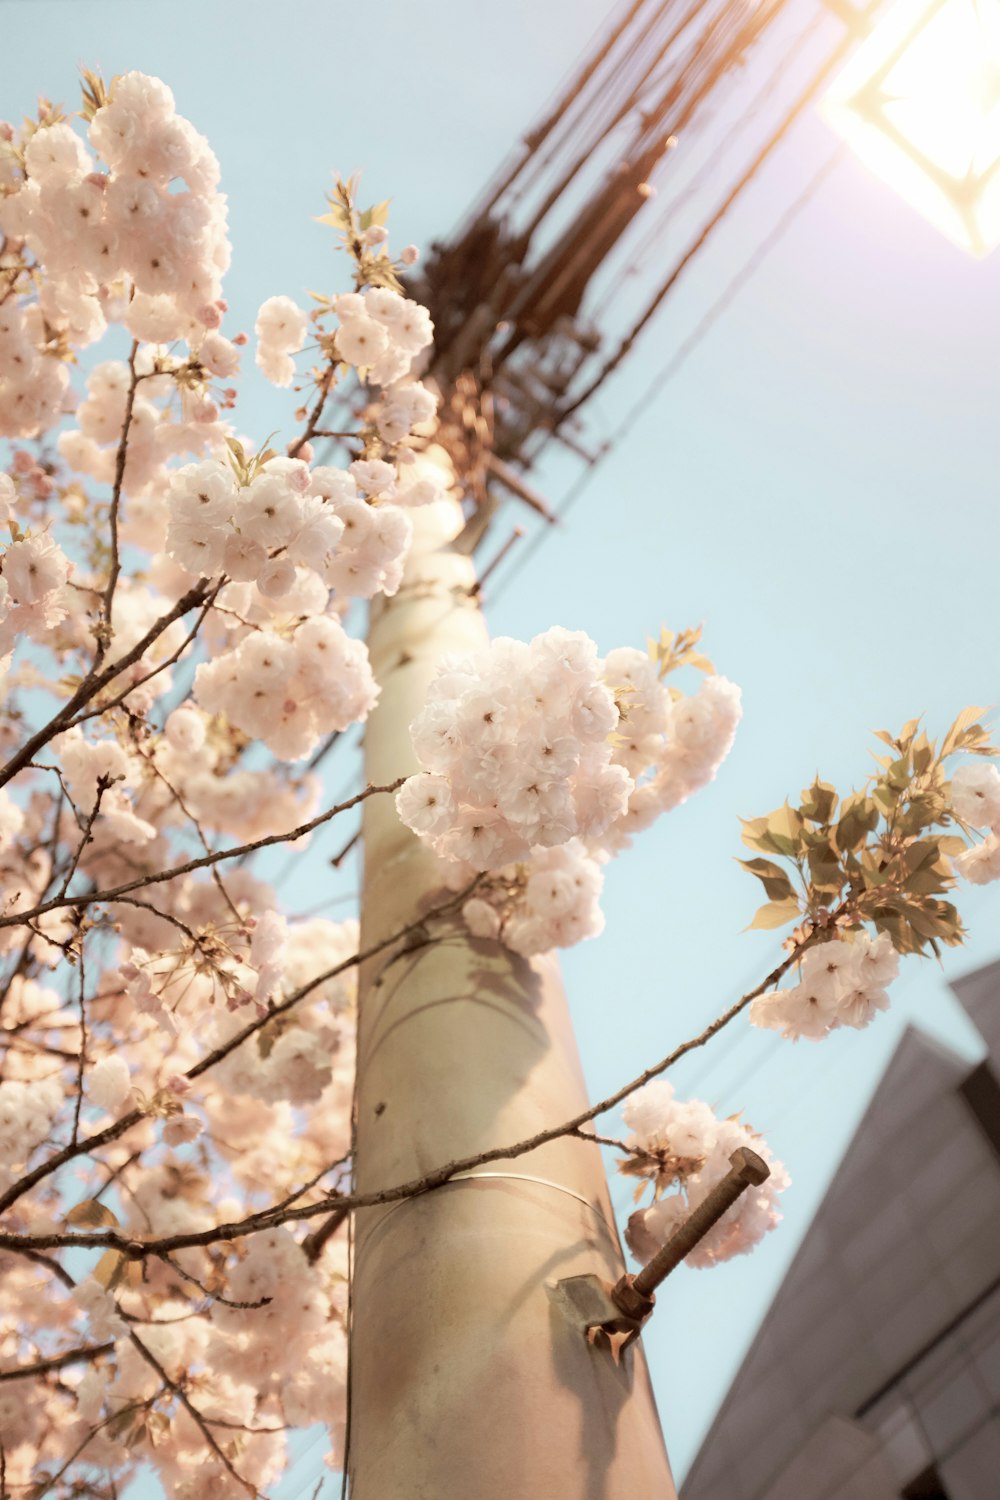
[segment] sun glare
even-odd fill
[[[977,256],[986,256],[1000,241],[1000,0],[902,0],[885,15],[850,60],[824,100],[823,113],[864,162],[954,242]]]

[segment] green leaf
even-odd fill
[[[373,225],[383,226],[387,223],[391,199],[387,199],[363,212],[360,216],[359,225],[362,232]]]
[[[835,830],[835,846],[842,854],[860,848],[878,825],[878,810],[873,801],[861,793],[853,793],[841,803],[841,815]]]
[[[779,901],[794,898],[794,888],[787,872],[773,862],[762,858],[748,860],[738,860],[741,866],[760,880],[770,901]]]
[[[861,858],[861,869],[865,885],[869,889],[876,889],[889,883],[892,877],[891,870],[883,864],[881,855],[876,851],[865,851]]]
[[[921,953],[922,945],[906,922],[896,913],[884,909],[874,912],[871,919],[877,931],[889,935],[895,949],[901,954]]]
[[[315,221],[340,229],[347,229],[350,225],[350,216],[346,207],[335,199],[329,199],[329,213],[322,216],[317,216]]]
[[[889,765],[886,776],[886,783],[894,789],[901,790],[907,786],[912,778],[909,753],[894,761]]]
[[[919,776],[924,774],[929,768],[933,762],[935,753],[935,747],[925,733],[921,733],[914,743],[912,750],[913,767],[915,775]]]
[[[957,717],[949,729],[942,743],[941,756],[943,758],[952,753],[960,744],[966,731],[974,726],[979,727],[978,722],[981,717],[986,711],[985,707],[970,706],[963,710]]]
[[[919,840],[907,846],[902,855],[903,860],[906,870],[912,874],[933,863],[938,859],[940,848],[937,840]]]
[[[946,808],[945,798],[937,793],[928,792],[910,798],[909,804],[898,819],[897,830],[904,835],[912,835],[932,826],[941,820]]]
[[[844,884],[844,875],[836,852],[827,841],[811,846],[807,852],[807,858],[811,886],[820,894],[838,893]]]
[[[125,1407],[110,1418],[107,1424],[108,1433],[112,1438],[121,1439],[122,1435],[128,1431],[137,1419],[138,1413],[134,1407]]]
[[[954,887],[956,879],[947,860],[940,864],[919,871],[906,881],[906,889],[910,894],[936,896]]]
[[[104,1227],[119,1227],[120,1222],[112,1210],[97,1199],[86,1199],[73,1206],[65,1216],[66,1224],[93,1228]]]
[[[871,794],[871,800],[879,811],[887,817],[891,816],[897,806],[900,794],[898,790],[881,783],[876,785]]]
[[[746,930],[757,929],[772,929],[785,925],[789,922],[798,918],[800,914],[800,908],[797,900],[792,898],[784,900],[768,902],[759,909]]]
[[[772,853],[780,853],[767,831],[767,817],[752,819],[740,819],[743,826],[742,842],[750,848]]]
[[[803,790],[802,795],[801,811],[804,816],[812,821],[822,824],[829,824],[837,805],[838,799],[835,787],[817,778],[810,788]]]
[[[124,1267],[125,1259],[121,1252],[115,1249],[109,1249],[101,1257],[91,1274],[106,1290],[111,1291],[120,1281]]]

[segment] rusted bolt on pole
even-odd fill
[[[612,1300],[626,1317],[642,1322],[652,1312],[655,1301],[655,1289],[690,1252],[748,1187],[762,1184],[770,1176],[770,1169],[764,1160],[750,1149],[741,1146],[730,1156],[731,1170],[679,1227],[667,1242],[637,1275],[624,1274],[612,1290]]]

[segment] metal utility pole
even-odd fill
[[[436,246],[414,295],[429,304],[437,327],[433,378],[443,396],[439,446],[429,452],[466,508],[465,530],[451,543],[434,536],[419,511],[417,537],[400,593],[373,606],[368,649],[383,695],[365,730],[366,781],[379,785],[415,768],[407,733],[444,654],[480,649],[487,640],[472,557],[504,495],[545,511],[524,473],[553,434],[586,456],[578,431],[578,407],[597,387],[601,336],[584,310],[588,290],[631,236],[678,141],[698,132],[709,95],[717,101],[782,10],[786,0],[629,0],[605,37],[447,245]],[[558,1286],[565,1278],[590,1276],[614,1286],[625,1272],[598,1146],[570,1136],[511,1161],[486,1165],[419,1197],[358,1212],[354,1225],[348,1474],[354,1500],[675,1500],[641,1345],[633,1344],[618,1363],[586,1330]],[[433,936],[370,962],[360,980],[355,1170],[357,1187],[365,1192],[411,1181],[454,1160],[524,1139],[585,1109],[587,1101],[566,1002],[554,960],[526,963],[499,944],[470,938],[457,914]],[[400,823],[390,800],[365,802],[362,946],[366,948],[416,920],[447,895],[435,857]],[[700,239],[701,244],[733,200],[731,193]]]
[[[607,1348],[594,1347],[557,1286],[561,1278],[591,1273],[613,1284],[624,1270],[598,1146],[575,1137],[558,1140],[513,1161],[490,1164],[423,1196],[358,1213],[355,1220],[349,1466],[352,1500],[510,1500],[513,1496],[555,1500],[675,1496],[642,1350],[617,1365]],[[457,918],[440,939],[371,963],[361,975],[357,1107],[357,1186],[363,1191],[413,1179],[451,1160],[525,1138],[586,1108],[586,1095],[565,998],[554,959],[528,963],[497,943],[470,939]],[[470,558],[419,538],[397,597],[380,603],[371,627],[370,650],[383,695],[365,730],[367,777],[411,769],[407,732],[443,653],[479,649],[487,640]],[[373,798],[366,804],[362,944],[370,945],[419,917],[444,894],[435,858],[397,819],[390,801]]]

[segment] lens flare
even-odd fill
[[[1000,241],[1000,0],[900,0],[875,27],[837,79],[823,102],[823,114],[862,160],[943,233],[972,254],[985,257]]]

